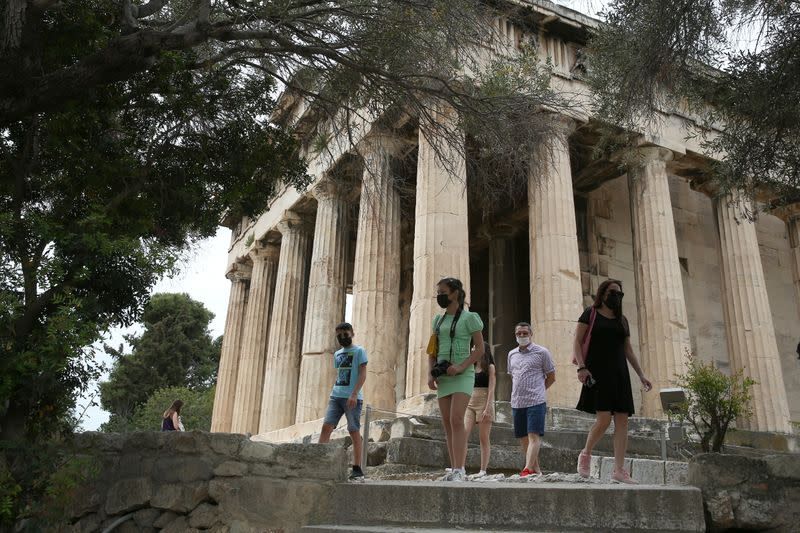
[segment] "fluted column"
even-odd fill
[[[753,388],[752,417],[748,420],[737,421],[739,427],[765,431],[789,431],[789,412],[779,355],[760,254],[755,224],[748,213],[753,214],[753,205],[739,196],[725,195],[715,199],[715,208],[720,240],[721,270],[725,322],[731,366],[734,371],[744,369],[744,374],[758,382]]]
[[[458,128],[456,112],[450,108],[440,112],[437,117],[443,127],[452,129],[453,136],[460,139],[461,146],[451,146],[445,142],[439,143],[443,159],[435,151],[424,127],[420,127],[417,174],[414,240],[414,262],[413,295],[410,312],[410,332],[406,379],[406,397],[430,391],[427,386],[428,364],[426,350],[431,330],[431,321],[435,313],[440,311],[435,301],[436,284],[442,277],[454,277],[461,280],[468,295],[470,289],[469,244],[466,183],[466,165],[464,157],[463,132],[454,132]]]
[[[795,296],[798,309],[798,313],[800,313],[800,202],[796,202],[789,205],[776,209],[774,213],[786,222],[789,239],[793,278],[793,282],[795,290]]]
[[[540,153],[550,160],[531,169],[528,182],[531,314],[533,325],[533,338],[535,342],[548,348],[556,365],[556,381],[548,392],[548,403],[557,406],[575,407],[580,390],[574,384],[575,367],[571,363],[575,323],[581,313],[582,295],[577,233],[569,152],[568,137],[575,125],[570,119],[560,119],[551,145]]]
[[[247,301],[247,293],[249,270],[236,263],[226,276],[231,282],[231,286],[216,386],[215,396],[212,414],[211,432],[230,432],[234,407],[239,363],[240,359],[240,344]]]
[[[249,300],[243,330],[232,426],[231,431],[235,433],[247,433],[254,434],[258,432],[259,416],[261,406],[268,337],[269,320],[276,277],[279,247],[273,243],[254,248],[249,254],[253,263],[253,268],[249,293]]]
[[[365,348],[369,357],[367,380],[365,386],[365,400],[377,408],[392,409],[396,406],[396,370],[398,364],[402,364],[404,355],[399,349],[400,344],[394,334],[400,330],[399,292],[400,288],[400,248],[401,244],[400,205],[399,195],[394,186],[391,161],[397,147],[397,141],[387,135],[379,134],[367,138],[362,148],[364,159],[364,167],[358,224],[353,283],[353,325],[355,333],[355,342]]]
[[[508,370],[507,354],[515,345],[514,325],[527,317],[519,314],[517,276],[514,259],[513,237],[516,229],[511,224],[494,223],[484,231],[489,240],[489,313],[487,327],[487,340],[493,350],[496,369],[496,389],[495,398],[500,401],[509,401],[511,396],[512,380]]]
[[[305,318],[302,355],[298,388],[295,422],[299,423],[323,417],[335,376],[332,353],[337,349],[334,327],[344,319],[347,248],[347,224],[346,215],[347,205],[338,186],[326,178],[311,191],[318,203],[314,234]]]
[[[650,417],[659,417],[663,415],[658,391],[663,388],[673,387],[676,376],[684,373],[686,366],[686,353],[690,348],[688,323],[666,165],[672,158],[672,151],[657,147],[640,148],[636,159],[628,173],[632,224],[639,335],[640,360],[643,371],[653,384],[653,392],[642,395],[642,415]],[[634,391],[639,384],[633,383]]]
[[[270,321],[268,350],[259,427],[259,432],[263,433],[293,425],[295,418],[301,351],[305,291],[307,280],[306,265],[308,260],[311,226],[295,215],[291,215],[277,225],[282,235],[272,315]]]

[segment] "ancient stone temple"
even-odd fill
[[[661,417],[657,390],[671,385],[676,374],[682,373],[687,350],[730,371],[741,369],[757,381],[750,429],[789,432],[791,421],[800,421],[800,368],[795,350],[800,337],[800,204],[785,205],[752,218],[744,215],[764,207],[748,205],[741,198],[720,196],[698,178],[712,161],[695,137],[686,137],[693,119],[689,112],[664,112],[658,133],[640,136],[634,164],[622,165],[614,156],[595,158],[599,126],[589,112],[558,117],[548,164],[528,175],[529,185],[514,208],[479,209],[469,189],[466,162],[457,160],[465,150],[452,154],[455,162],[444,166],[412,116],[389,132],[372,124],[361,129],[356,148],[335,142],[329,154],[306,153],[314,183],[303,193],[287,187],[258,219],[233,220],[227,272],[231,285],[212,426],[212,431],[265,433],[322,419],[333,378],[334,325],[344,320],[347,295],[352,295],[352,318],[357,342],[370,354],[364,401],[380,409],[412,408],[413,398],[427,392],[426,347],[435,306],[436,282],[447,275],[464,281],[469,308],[482,316],[498,369],[497,400],[508,400],[511,386],[505,356],[514,345],[514,323],[532,321],[535,341],[549,348],[556,362],[556,382],[549,394],[549,405],[574,407],[579,390],[571,353],[576,320],[606,277],[624,282],[624,311],[630,322],[632,344],[656,390],[646,395],[633,385],[638,415]],[[512,45],[523,40],[536,43],[542,59],[552,61],[554,88],[588,96],[580,64],[581,35],[597,22],[574,11],[550,5],[532,8],[537,24],[522,29],[501,18],[495,22]],[[308,107],[300,98],[283,95],[279,120],[307,127]],[[440,114],[444,127],[458,127],[446,110]]]

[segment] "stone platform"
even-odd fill
[[[368,481],[364,483],[338,484],[334,497],[334,519],[331,525],[306,526],[303,531],[314,532],[337,531],[453,531],[458,530],[553,531],[680,532],[700,532],[705,530],[701,492],[695,487],[632,486],[586,483],[453,483],[417,481]]]

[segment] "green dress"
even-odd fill
[[[437,362],[448,360],[453,364],[459,364],[468,358],[470,354],[470,341],[473,333],[482,331],[484,326],[480,316],[476,313],[463,310],[456,325],[451,360],[451,343],[450,332],[454,315],[445,314],[439,329],[439,349]],[[474,385],[474,365],[470,365],[462,374],[454,376],[443,375],[438,378],[437,397],[441,398],[457,393],[463,393],[471,397]],[[441,315],[436,315],[431,323],[434,334]]]

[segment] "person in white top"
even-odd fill
[[[512,378],[512,387],[511,402],[515,435],[520,441],[526,464],[520,474],[521,477],[542,474],[538,458],[541,438],[544,434],[546,410],[546,390],[555,382],[555,367],[549,351],[545,347],[534,344],[531,340],[532,328],[528,322],[521,322],[515,326],[515,336],[519,346],[508,353],[508,372]]]

